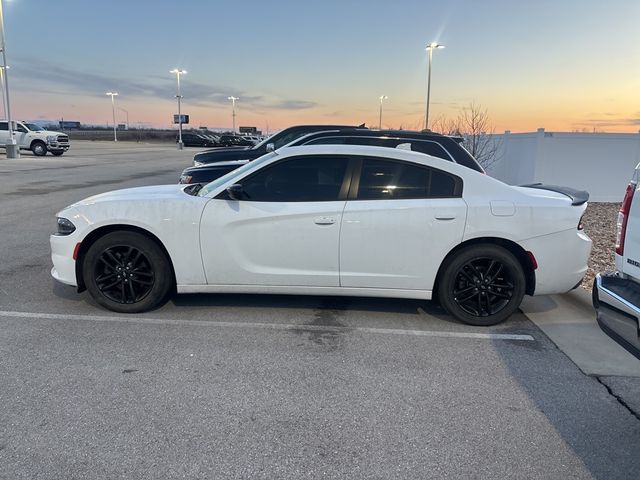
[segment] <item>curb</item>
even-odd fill
[[[587,375],[640,377],[640,361],[633,356],[606,335],[598,326],[592,304],[590,292],[581,287],[566,294],[534,297],[525,297],[521,306],[522,312],[561,350]]]

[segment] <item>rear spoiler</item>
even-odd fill
[[[521,187],[532,188],[551,191],[562,194],[570,198],[572,202],[572,205],[576,206],[581,205],[587,202],[589,198],[589,192],[582,190],[576,190],[572,188],[568,187],[554,185],[550,185],[539,183],[521,185]]]

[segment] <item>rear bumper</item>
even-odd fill
[[[541,295],[565,293],[571,290],[582,281],[587,271],[588,261],[592,245],[591,239],[581,230],[572,229],[519,242],[525,251],[531,251],[536,259],[538,267],[535,273],[535,295]]]
[[[639,326],[640,312],[640,284],[621,276],[617,273],[600,273],[595,277],[592,293],[593,304],[599,326],[605,333],[640,360],[640,330]]]

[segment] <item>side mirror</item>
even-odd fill
[[[226,191],[230,198],[237,201],[242,199],[244,195],[244,193],[243,188],[241,184],[233,184],[226,189]]]
[[[275,151],[275,144],[273,143],[268,143],[266,146],[266,151],[269,153]]]

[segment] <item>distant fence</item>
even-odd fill
[[[177,132],[173,131],[137,130],[117,130],[117,137],[118,141],[149,142],[153,142],[174,143],[176,140]],[[71,140],[109,141],[113,140],[114,136],[113,130],[64,130]]]

